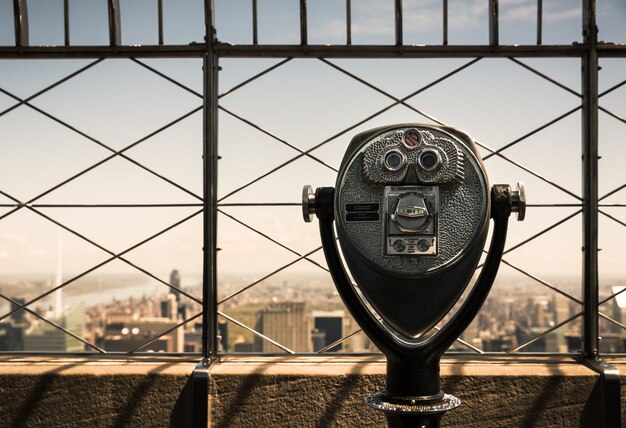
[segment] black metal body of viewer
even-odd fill
[[[490,186],[482,163],[472,140],[467,134],[451,128],[427,125],[403,124],[377,128],[355,136],[349,146],[340,167],[335,188],[318,188],[315,192],[307,185],[303,192],[303,213],[306,221],[311,221],[314,214],[319,218],[320,234],[327,262],[338,291],[355,320],[387,358],[386,389],[366,399],[368,405],[385,413],[390,427],[438,427],[444,413],[459,406],[461,400],[440,390],[439,359],[471,322],[486,299],[496,275],[504,248],[510,212],[518,212],[518,220],[524,220],[525,198],[523,186],[514,191],[507,185]],[[487,238],[490,219],[494,221],[489,251],[479,276],[461,307],[442,328],[436,327],[460,298],[475,272]],[[345,267],[336,242],[340,244]]]

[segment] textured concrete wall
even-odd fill
[[[0,358],[0,427],[186,427],[192,424],[192,404],[191,375],[196,365],[196,361],[135,359],[131,360],[12,358]],[[386,426],[383,416],[364,405],[363,398],[384,389],[385,364],[381,357],[332,356],[328,357],[226,357],[210,367],[210,425],[217,427],[283,427]],[[448,360],[442,364],[443,390],[462,399],[462,406],[446,414],[442,426],[475,427],[597,427],[597,416],[588,405],[598,376],[580,364],[568,359],[554,360],[543,358],[473,360],[465,358]],[[619,364],[620,373],[626,373],[626,365]],[[622,400],[623,417],[626,409]]]
[[[196,362],[161,361],[153,362],[149,360],[129,361],[102,360],[98,361],[58,359],[47,360],[39,358],[0,360],[0,427],[183,427],[191,425],[191,384],[189,380]]]
[[[369,359],[344,357],[322,360],[301,358],[277,359],[228,358],[211,368],[212,410],[212,424],[217,427],[291,426],[310,427],[344,426],[353,427],[378,427],[387,425],[383,415],[367,407],[363,402],[363,398],[384,389],[385,363],[378,357]],[[449,360],[442,365],[443,390],[460,398],[463,402],[461,407],[447,413],[443,420],[442,426],[471,427],[568,427],[584,426],[597,427],[593,420],[584,423],[585,408],[598,376],[583,366],[572,361],[562,360],[557,362],[546,359],[527,360],[523,363],[504,359],[492,362],[465,360]]]

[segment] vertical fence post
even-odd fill
[[[19,47],[25,47],[29,45],[29,36],[28,15],[27,0],[13,0],[14,14],[15,40],[15,45]]]
[[[252,13],[253,35],[253,45],[257,45],[258,43],[258,19],[257,4],[257,0],[252,0]]]
[[[158,23],[158,44],[163,46],[164,42],[163,29],[163,0],[159,0],[157,1]]]
[[[542,42],[542,35],[543,13],[543,0],[537,0],[537,25],[536,44],[541,46]]]
[[[120,46],[121,42],[120,5],[119,0],[108,0],[109,36],[110,46]]]
[[[489,42],[491,46],[495,46],[499,45],[499,7],[498,0],[489,0]]]
[[[351,25],[352,27],[351,5],[351,0],[346,0],[346,44],[351,46],[352,42],[352,32]]]
[[[70,43],[70,25],[69,21],[70,19],[69,0],[64,0],[63,4],[64,20],[64,45],[69,47]]]
[[[598,291],[599,287],[598,266],[598,71],[597,32],[595,10],[595,0],[583,0],[583,33],[585,52],[582,58],[582,174],[583,208],[583,271],[582,275],[583,297],[583,330],[582,351],[585,358],[592,359],[597,359],[599,355],[598,322]]]
[[[449,44],[448,43],[448,0],[443,0],[443,9],[442,13],[443,17],[443,39],[442,43],[444,46]]]
[[[217,131],[218,119],[217,85],[218,73],[218,57],[214,49],[216,38],[214,22],[214,0],[205,0],[206,51],[203,58],[204,91],[203,96],[203,197],[204,201],[203,222],[203,347],[203,357],[214,359],[218,354],[217,325],[217,191],[218,135]]]
[[[403,7],[402,0],[395,0],[395,42],[396,46],[402,46],[403,42]]]
[[[300,35],[301,45],[308,45],[308,39],[307,16],[307,0],[300,0]]]

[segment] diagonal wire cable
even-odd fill
[[[609,218],[615,222],[625,227],[626,227],[626,223],[605,212],[603,210],[599,210],[600,213]]]
[[[162,78],[180,88],[200,98],[203,98],[203,95],[195,90],[162,72],[151,66],[136,58],[129,58],[134,62],[139,65],[143,67]]]
[[[202,201],[202,197],[181,186],[169,179],[148,168],[124,154],[124,152],[138,145],[171,127],[202,109],[202,105],[181,116],[120,150],[115,150],[103,144],[100,144],[114,153],[97,162],[41,193],[23,204],[24,206],[32,203],[74,180],[105,163],[118,156],[123,158],[138,166],[146,171],[198,199]],[[21,206],[0,216],[0,220],[6,217],[16,211],[22,208]],[[74,130],[80,134],[83,135],[79,130]],[[89,137],[93,141],[98,141]]]
[[[610,317],[599,311],[598,310],[598,315],[603,318],[607,320],[608,322],[620,327],[621,329],[625,329],[626,331],[626,325]]]
[[[555,325],[547,330],[525,342],[512,349],[507,351],[506,353],[513,353],[518,351],[540,339],[549,333],[553,331],[574,320],[583,315],[583,311],[577,313],[569,318]],[[610,322],[614,323],[622,328],[626,328],[624,325],[598,311],[599,316],[606,319]]]
[[[271,66],[264,70],[245,80],[231,88],[227,90],[218,96],[218,99],[228,95],[243,87],[270,72],[282,66],[287,63],[293,59],[293,57],[289,57]]]
[[[247,224],[242,221],[218,208],[218,212],[219,212],[237,223],[256,233],[266,239],[281,247],[297,256],[302,256],[304,255],[286,245],[276,240],[270,236]],[[306,260],[314,265],[327,272],[331,272],[327,268],[321,265],[317,262],[305,256],[305,260]]]
[[[543,235],[551,230],[568,221],[583,211],[579,210],[575,212],[554,223],[546,228],[540,231],[528,238],[509,248],[503,252],[503,256],[504,255],[517,249],[525,245]],[[483,267],[484,263],[480,263],[476,268],[477,270]],[[487,254],[487,250],[483,249],[483,253]]]
[[[64,327],[28,308],[24,308],[27,312],[59,330],[81,342],[86,345],[96,350],[101,353],[107,353],[105,350],[77,335]],[[19,305],[19,302],[1,293],[0,292],[0,297],[6,300],[15,305]]]
[[[626,286],[619,291],[611,294],[611,295],[604,299],[598,302],[598,307],[607,302],[615,298],[619,295],[625,292],[626,292]]]
[[[243,117],[236,114],[231,111],[220,105],[219,109],[244,123],[268,136],[277,141],[296,151],[301,154],[305,155],[311,159],[321,164],[334,172],[338,172],[338,170],[334,167],[313,155],[304,151],[296,146],[277,136],[271,133],[258,125]]]
[[[486,353],[482,350],[476,347],[465,341],[459,337],[458,336],[455,340],[455,341],[461,344],[479,354],[484,354]],[[441,329],[441,328],[436,326],[432,328],[437,331],[438,333]]]
[[[525,69],[537,75],[547,81],[570,93],[571,94],[576,96],[582,99],[582,94],[572,89],[552,78],[534,68],[514,57],[509,57],[508,59]]]
[[[543,235],[553,229],[568,221],[576,216],[582,212],[582,210],[579,210],[567,216],[556,222],[544,229],[543,229],[530,237],[522,241],[507,249],[503,252],[503,256],[519,248],[524,245],[525,245]]]
[[[622,86],[626,84],[626,80],[623,80],[623,81],[617,84],[598,94],[599,99],[600,98],[618,89]]]
[[[367,81],[361,78],[347,70],[331,62],[324,58],[317,58],[322,62],[340,72],[357,81],[379,93],[393,100],[398,102],[402,105],[430,120],[440,125],[445,125],[443,122],[437,119],[430,115],[425,113],[409,104],[407,102],[403,101],[387,92]],[[481,58],[477,58],[474,62],[477,62]],[[469,63],[468,66],[473,64]]]
[[[199,210],[181,220],[154,234],[149,237],[117,254],[111,252],[102,247],[103,251],[113,255],[111,257],[86,270],[61,284],[50,289],[27,302],[12,310],[0,317],[1,321],[14,313],[34,303],[75,281],[105,265],[116,259],[122,260],[133,267],[137,268],[136,266],[125,259],[121,256],[139,247],[194,217],[204,210]],[[198,303],[202,304],[201,300],[193,296],[181,289],[173,286],[155,277],[153,277],[169,287],[175,289],[182,294]],[[86,239],[70,229],[65,228],[65,226],[58,224],[63,228],[84,239]],[[98,244],[94,243],[98,248],[102,248]]]
[[[501,263],[505,264],[515,270],[521,273],[531,279],[546,287],[579,304],[582,305],[583,302],[575,297],[561,290],[555,286],[540,278],[530,273],[511,263],[504,259],[501,259]]]
[[[32,95],[20,101],[14,105],[0,112],[0,117],[25,104],[46,93],[56,87],[64,83],[81,74],[92,67],[101,62],[104,61],[104,57],[96,60],[73,72],[59,80],[44,88]]]
[[[315,353],[320,354],[324,353],[338,345],[339,345],[346,341],[360,332],[362,332],[362,328],[360,328],[343,337],[324,347],[317,351]]]
[[[323,248],[320,246],[288,263],[275,270],[261,278],[251,283],[239,290],[229,295],[218,301],[218,306],[225,302],[236,296],[267,279],[291,266],[304,259]]]
[[[519,163],[507,157],[501,153],[498,153],[498,157],[519,168],[535,177],[544,182],[573,197],[578,200],[582,201],[582,197],[579,196],[565,188],[535,172]],[[476,145],[490,152],[494,152],[497,151],[478,141],[475,141]]]
[[[126,352],[129,353],[133,353],[142,348],[149,345],[162,337],[179,328],[198,318],[202,315],[202,312],[198,312],[193,316],[174,326],[162,332],[156,336]]]
[[[254,179],[221,197],[218,201],[219,202],[241,191],[268,176],[314,151],[365,123],[380,115],[407,100],[438,84],[477,62],[480,58],[476,58],[428,84],[422,87],[402,98],[362,119],[350,126],[340,131],[300,154],[286,161]]]
[[[290,354],[295,354],[295,352],[287,347],[268,337],[259,332],[243,323],[231,317],[220,311],[217,311],[218,314],[227,320],[243,328],[252,333],[256,336],[264,340],[269,342]]]
[[[545,123],[522,136],[490,153],[483,157],[485,161],[494,156],[498,155],[502,152],[512,147],[536,134],[545,129],[555,124],[576,112],[582,109],[582,104],[572,109]]]
[[[515,353],[538,340],[553,331],[574,320],[578,318],[583,315],[582,311],[561,322],[556,324],[550,328],[536,336],[517,346],[505,352],[507,353]]]
[[[623,183],[625,184],[619,186],[598,199],[598,203],[599,202],[620,191],[625,188],[626,188],[626,183]]]
[[[626,119],[623,118],[601,106],[600,106],[597,108],[601,111],[602,111],[615,119],[625,124],[626,124]]]

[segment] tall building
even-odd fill
[[[309,320],[306,315],[304,302],[284,302],[280,303],[272,302],[264,309],[258,312],[258,320],[256,326],[257,331],[296,352],[311,352],[310,325]],[[284,352],[281,348],[257,337],[255,339],[255,351],[273,353]]]
[[[610,301],[611,313],[611,317],[615,320],[623,324],[626,322],[626,292],[622,292],[625,286],[613,286],[611,289],[611,293],[616,295],[616,297]],[[613,323],[608,323],[608,330],[612,333],[619,335],[624,336],[625,331],[618,325]],[[603,341],[604,339],[604,333],[603,335]]]
[[[323,342],[319,340],[319,336],[316,337],[317,347],[319,343],[323,343],[323,345],[317,349],[315,345],[312,347],[314,352],[318,351],[323,348],[330,345],[343,337],[344,331],[344,322],[345,312],[342,310],[337,310],[333,311],[312,311],[311,317],[313,324],[313,329],[324,333],[324,337]],[[338,352],[343,350],[343,344],[338,344],[326,352]]]
[[[173,296],[175,298],[176,306],[177,319],[186,320],[187,308],[187,304],[182,300],[181,285],[181,279],[180,274],[178,270],[175,269],[171,271],[169,283],[172,287],[170,287],[169,292],[169,296]]]
[[[480,318],[478,316],[472,320],[472,321],[461,335],[461,339],[466,342],[470,344],[479,348],[483,348],[483,344],[480,335],[480,330],[479,326],[480,322]],[[451,348],[456,349],[463,351],[467,351],[469,349],[467,347],[455,341]]]
[[[226,353],[229,349],[228,326],[227,322],[223,321],[218,321],[218,333],[219,345],[220,351],[226,351]]]
[[[174,294],[168,294],[166,298],[160,302],[161,308],[161,317],[170,319],[171,320],[178,320],[178,303],[176,298]]]
[[[570,318],[570,299],[560,294],[554,294],[552,303],[554,314],[554,324],[558,324],[563,322]]]
[[[63,282],[63,276],[62,272],[63,262],[63,251],[62,236],[63,235],[59,234],[58,248],[57,261],[57,269],[56,273],[54,286],[56,287],[60,286]],[[62,295],[63,291],[63,288],[58,288],[54,293],[55,304],[54,307],[54,319],[60,319],[63,314],[63,299]]]
[[[313,352],[317,352],[324,348],[326,345],[326,335],[325,331],[322,331],[316,328],[314,328],[311,332],[311,338],[312,342]]]
[[[10,315],[8,320],[0,323],[0,351],[24,351],[24,335],[30,324],[26,316],[26,310],[18,310],[11,315]],[[24,298],[14,298],[11,304],[11,311],[15,310],[26,302]]]
[[[146,317],[136,318],[129,314],[108,314],[107,321],[104,332],[104,336],[101,341],[101,345],[106,351],[121,352],[127,352],[157,336],[163,332],[173,328],[178,325],[178,321],[160,317]],[[141,352],[163,352],[180,353],[184,351],[184,331],[183,327],[179,327],[160,337],[156,340],[145,346],[140,349]]]
[[[175,296],[177,301],[180,301],[181,296],[180,289],[180,275],[178,270],[175,269],[171,271],[170,275],[170,279],[169,284],[173,287],[170,287],[170,291],[169,292]]]
[[[11,314],[9,318],[16,323],[22,323],[27,322],[26,317],[26,312],[23,308],[22,310],[18,310],[12,314]],[[26,300],[23,298],[14,298],[11,304],[11,311],[15,311],[18,307],[23,306]]]
[[[37,320],[24,332],[24,351],[39,352],[80,352],[85,350],[85,344],[69,335],[61,330],[41,320]],[[61,317],[53,321],[81,338],[84,336],[85,316],[85,310],[82,303],[75,305],[63,312]]]

